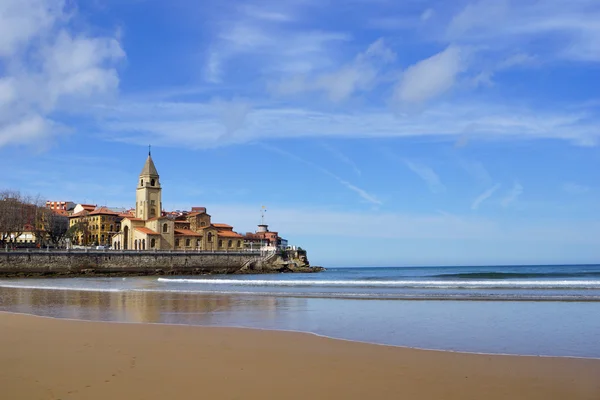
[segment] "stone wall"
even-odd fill
[[[264,258],[257,254],[245,253],[209,253],[158,252],[110,251],[66,252],[52,252],[38,251],[26,252],[15,251],[0,253],[0,276],[78,275],[143,275],[180,274],[235,273],[249,263],[261,262]]]
[[[274,254],[263,256],[257,253],[239,252],[206,252],[134,251],[59,251],[10,251],[0,253],[0,277],[53,276],[96,276],[100,275],[113,276],[154,275],[180,275],[213,274],[294,272],[314,272],[323,271],[322,267],[311,267],[304,253],[300,259],[288,255]]]

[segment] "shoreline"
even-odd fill
[[[153,322],[112,321],[96,320],[92,320],[56,317],[44,315],[32,314],[23,312],[3,311],[0,310],[0,319],[2,314],[22,316],[28,316],[52,320],[91,323],[134,325],[152,325],[174,327],[186,327],[206,329],[221,329],[244,330],[278,333],[290,333],[307,335],[325,339],[368,345],[407,350],[411,350],[469,355],[491,356],[514,357],[524,357],[584,360],[595,360],[600,361],[600,357],[570,356],[535,354],[497,353],[467,351],[406,346],[357,340],[325,335],[310,331],[286,329],[276,329],[253,327],[229,325],[199,325]]]
[[[533,296],[509,297],[475,296],[470,295],[450,297],[434,296],[427,297],[411,296],[389,296],[371,297],[359,295],[341,294],[336,293],[327,295],[304,293],[306,294],[293,293],[271,292],[227,291],[170,291],[162,289],[124,289],[102,288],[102,289],[78,287],[38,286],[1,284],[3,278],[7,281],[23,279],[20,277],[4,277],[0,276],[0,288],[17,289],[59,291],[103,292],[110,293],[117,293],[130,291],[134,292],[163,293],[180,293],[204,295],[245,295],[269,297],[320,299],[335,299],[375,301],[381,300],[404,301],[462,301],[467,302],[471,301],[492,302],[568,302],[593,303],[600,302],[600,297],[588,298],[582,298],[573,296],[537,297]],[[85,276],[53,276],[33,277],[27,278],[48,280],[66,278],[81,278]],[[275,272],[273,273],[262,273],[256,275],[277,275],[282,273]],[[98,278],[103,276],[87,276],[91,278]],[[133,277],[144,277],[142,276],[129,276]]]
[[[107,398],[156,399],[172,396],[179,398],[279,398],[350,398],[473,399],[597,399],[600,394],[600,360],[584,358],[494,355],[415,349],[328,338],[316,334],[246,328],[229,328],[137,323],[112,323],[43,317],[14,313],[0,312],[0,327],[3,333],[4,348],[0,355],[0,382],[8,398],[103,399]]]

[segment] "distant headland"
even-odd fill
[[[194,207],[189,211],[164,211],[160,177],[149,150],[137,184],[135,208],[127,209],[76,203],[68,201],[46,201],[45,206],[22,198],[11,192],[0,193],[0,224],[0,262],[0,276],[88,275],[129,275],[234,273],[317,272],[324,268],[310,266],[305,249],[291,245],[275,231],[270,231],[264,220],[264,205],[261,211],[261,223],[256,231],[243,234],[236,232],[231,225],[213,222],[205,207]]]

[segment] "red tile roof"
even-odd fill
[[[69,218],[85,216],[89,214],[89,212],[85,209],[77,213],[70,215]]]
[[[195,216],[205,214],[211,216],[205,211],[203,212],[193,211],[188,213],[185,215],[190,216]]]
[[[212,225],[218,228],[225,228],[230,229],[228,228],[233,228],[232,226],[227,224],[221,223],[213,223]]]
[[[175,235],[192,236],[202,236],[202,234],[195,232],[191,230],[185,229],[175,229]]]
[[[231,231],[220,231],[216,234],[220,237],[237,238],[242,238],[243,236],[235,232]]]
[[[144,227],[137,227],[133,229],[149,235],[160,235],[160,234],[148,228]]]
[[[120,214],[105,207],[100,207],[100,208],[93,210],[95,211],[90,212],[90,215],[113,215],[117,216]]]

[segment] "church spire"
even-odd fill
[[[140,176],[153,176],[158,177],[158,173],[151,156],[150,152],[149,150],[149,154],[144,166],[140,174]]]

